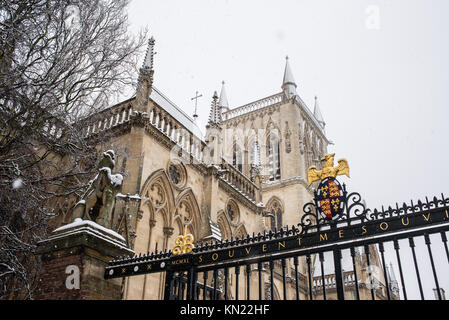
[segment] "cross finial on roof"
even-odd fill
[[[195,120],[198,118],[197,109],[197,103],[199,98],[202,97],[202,94],[200,95],[197,94],[200,92],[196,91],[195,97],[191,98],[192,101],[195,100],[195,111],[193,116]]]

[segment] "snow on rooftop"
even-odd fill
[[[174,118],[181,123],[184,127],[198,138],[203,140],[203,135],[200,129],[191,117],[184,112],[184,111],[171,101],[156,88],[153,85],[153,89],[150,96],[151,99],[166,111]]]

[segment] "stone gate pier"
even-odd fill
[[[94,300],[98,299],[117,300],[122,298],[121,288],[122,280],[118,279],[104,280],[104,271],[109,261],[120,256],[131,256],[135,253],[127,247],[125,240],[121,235],[92,221],[78,218],[73,222],[53,231],[50,237],[38,244],[37,252],[40,256],[42,261],[42,268],[39,273],[39,285],[35,299],[47,299],[54,300],[58,299],[71,300]]]

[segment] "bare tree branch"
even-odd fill
[[[142,53],[147,33],[145,29],[136,36],[129,35],[127,13],[128,0],[0,0],[0,299],[15,298],[32,299],[35,286],[35,272],[39,267],[39,262],[33,254],[37,242],[45,237],[54,218],[63,212],[68,199],[82,193],[92,175],[97,153],[96,147],[82,136],[82,125],[88,122],[89,116],[110,105],[112,99],[134,86],[137,77],[136,56]]]

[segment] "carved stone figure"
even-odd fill
[[[74,219],[79,218],[90,220],[95,222],[98,224],[107,228],[111,228],[112,216],[115,203],[115,196],[121,191],[122,187],[123,176],[119,174],[112,174],[112,171],[115,165],[115,153],[111,149],[103,153],[103,157],[98,166],[99,174],[91,181],[88,189],[82,198],[82,200],[77,203],[74,209]]]

